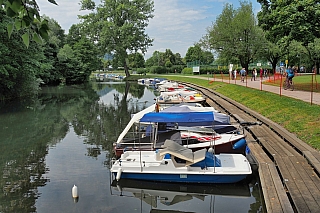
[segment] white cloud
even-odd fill
[[[161,0],[155,1],[155,7],[154,18],[150,22],[147,31],[150,37],[154,39],[154,46],[150,47],[146,55],[146,58],[150,57],[155,50],[163,52],[167,49],[171,49],[173,53],[180,53],[183,58],[187,50],[187,49],[200,39],[205,32],[206,24],[210,24],[210,22],[206,16],[206,10],[201,7],[194,7],[183,1],[175,0]],[[202,24],[201,21],[206,21]]]

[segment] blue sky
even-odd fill
[[[149,47],[148,51],[145,55],[146,59],[150,57],[155,50],[162,52],[170,48],[173,53],[180,53],[182,57],[184,57],[189,47],[193,45],[200,40],[202,36],[206,34],[206,30],[215,20],[221,13],[225,3],[233,4],[235,8],[239,8],[239,0],[154,0],[155,5],[154,18],[150,20],[149,26],[145,29],[150,38],[154,38],[153,46]],[[79,11],[80,7],[79,2],[81,0],[55,0],[60,5],[58,6],[51,4],[46,0],[37,0],[40,10],[40,14],[44,14],[56,20],[67,33],[72,24],[80,23],[76,15],[88,13],[84,11]],[[255,14],[260,10],[260,4],[253,0],[252,3]],[[96,0],[99,4],[100,0]]]

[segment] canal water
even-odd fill
[[[206,185],[188,184],[165,184],[136,181],[121,181],[117,183],[112,180],[109,170],[112,153],[112,144],[117,138],[130,119],[130,115],[137,112],[154,103],[154,99],[158,94],[154,90],[135,83],[113,82],[95,82],[87,85],[55,87],[44,87],[38,97],[31,100],[7,103],[1,103],[0,108],[0,169],[1,173],[0,180],[1,189],[0,194],[0,212],[42,212],[46,213],[67,212],[122,212],[172,212],[176,211],[185,212],[264,212],[258,178],[254,175],[239,184]],[[75,184],[78,189],[79,198],[75,199],[72,196],[72,189]]]

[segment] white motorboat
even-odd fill
[[[250,164],[244,155],[240,154],[222,154],[216,155],[204,149],[199,150],[194,152],[190,149],[186,148],[171,140],[166,140],[161,149],[153,151],[127,151],[123,153],[119,159],[112,161],[111,172],[117,180],[124,179],[131,179],[148,180],[164,182],[204,183],[235,183],[244,179],[252,172]]]

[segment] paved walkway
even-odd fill
[[[312,104],[320,105],[320,93],[311,92],[295,90],[294,91],[281,89],[281,91],[280,92],[280,87],[263,84],[262,85],[260,79],[255,81],[251,81],[249,77],[244,83],[239,80],[230,80],[230,83],[233,84],[244,86],[261,90],[270,92],[281,95],[282,96],[286,96],[304,101],[309,103]],[[210,81],[222,81],[226,83],[229,83],[229,79],[212,78],[197,76],[187,76],[190,77],[195,77],[203,79],[206,79]]]

